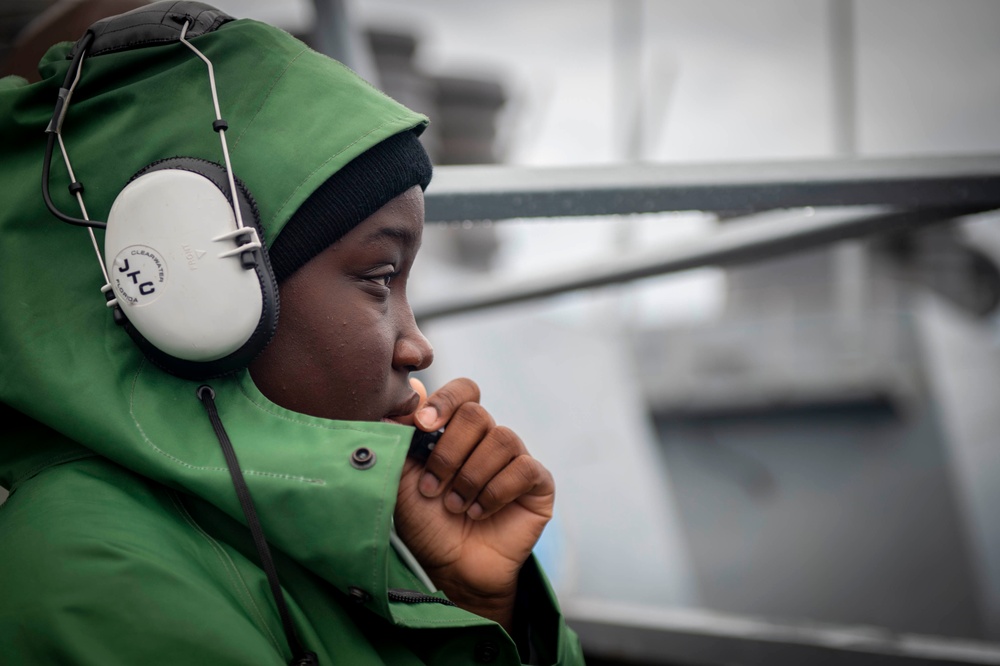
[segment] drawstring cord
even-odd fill
[[[305,649],[295,632],[273,560],[234,449],[221,421],[215,403],[215,392],[209,385],[202,385],[197,390],[197,396],[204,406],[223,452],[228,469],[263,569],[266,575],[271,592],[277,607],[288,645],[293,655],[288,666],[318,666],[318,659],[316,654]]]

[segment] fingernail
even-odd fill
[[[457,513],[461,512],[464,504],[464,500],[458,493],[453,491],[447,497],[445,501],[446,508],[448,508],[452,513]]]
[[[473,519],[478,519],[483,515],[484,511],[483,507],[477,502],[470,506],[467,512],[468,516]]]
[[[433,497],[436,493],[440,482],[436,476],[429,472],[427,472],[422,477],[419,483],[419,489],[422,495],[426,497]]]
[[[415,417],[418,423],[425,428],[432,428],[438,419],[438,413],[435,407],[431,406],[426,406],[416,412]]]

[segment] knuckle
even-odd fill
[[[519,480],[523,483],[533,483],[540,475],[539,471],[541,467],[540,463],[528,454],[521,454],[512,462],[512,471],[517,475]]]
[[[478,403],[480,396],[479,386],[470,379],[460,378],[449,382],[434,393],[428,400],[428,404],[434,406],[441,413],[451,415],[465,404]]]
[[[502,504],[503,502],[503,495],[498,483],[491,483],[481,491],[477,499],[481,506],[486,510],[490,510]]]
[[[523,453],[523,443],[519,436],[507,426],[496,426],[491,430],[491,435],[498,443],[502,449],[509,452],[513,455]]]
[[[480,388],[476,382],[468,378],[461,378],[457,381],[461,382],[470,396],[470,400],[477,401],[480,399],[481,395]]]
[[[446,447],[437,446],[428,460],[427,467],[441,478],[450,477],[457,468],[461,462],[455,453],[446,449]]]
[[[475,477],[464,469],[457,474],[453,483],[453,489],[468,501],[474,499],[478,493],[475,491],[478,487]]]
[[[427,399],[427,404],[436,408],[439,413],[449,413],[453,411],[456,402],[450,392],[446,389],[440,389]]]
[[[464,402],[458,409],[456,413],[456,418],[471,423],[480,423],[491,418],[487,410],[478,403],[472,402]]]

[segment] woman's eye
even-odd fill
[[[392,281],[399,273],[395,265],[386,263],[373,266],[368,270],[357,274],[357,278],[364,283],[377,286],[379,291],[388,289]]]
[[[392,280],[397,274],[394,267],[386,266],[381,269],[382,273],[366,276],[364,279],[383,288],[388,288]]]

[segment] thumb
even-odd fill
[[[420,402],[418,406],[418,409],[426,404],[427,400],[427,391],[422,381],[412,376],[409,381],[411,387],[420,397]]]

